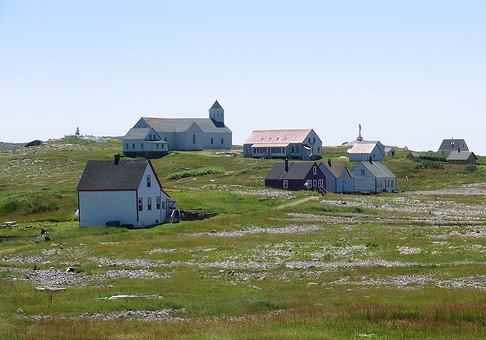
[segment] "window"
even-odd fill
[[[128,151],[129,147],[129,144],[127,142],[126,144],[126,148]]]
[[[314,165],[313,168],[313,174],[316,175],[317,173],[317,166]]]
[[[193,144],[197,143],[196,142],[196,136],[194,133],[192,139],[193,137]]]
[[[221,138],[221,144],[224,144],[224,140],[225,139]]]
[[[288,180],[283,180],[283,188],[286,189],[288,188]]]
[[[146,179],[147,181],[147,187],[151,187],[151,176],[149,175],[148,174]]]
[[[143,200],[144,199],[140,198],[138,200],[138,209],[139,211],[143,211]]]
[[[309,189],[313,188],[312,187],[312,180],[307,180],[306,184],[308,185],[306,187]]]
[[[152,199],[153,198],[149,197],[147,199],[147,210],[150,210],[148,211],[152,210]]]
[[[211,137],[210,142],[212,145],[213,143],[213,137]]]
[[[162,197],[158,196],[156,198],[156,209],[159,210],[161,209],[161,198]]]
[[[318,182],[318,187],[321,188],[324,186],[323,183],[323,179],[319,179]]]
[[[162,204],[162,209],[166,209],[166,204],[165,203],[167,202],[163,201]]]
[[[365,176],[365,169],[361,169],[360,174],[360,176]]]
[[[135,149],[135,143],[132,143],[132,149]]]
[[[142,142],[141,144],[141,148],[143,151],[144,147],[144,144]]]

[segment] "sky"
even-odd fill
[[[142,117],[205,118],[216,99],[225,110],[225,123],[233,132],[233,144],[241,146],[253,130],[272,129],[313,128],[325,146],[334,146],[357,139],[359,123],[364,139],[418,151],[437,150],[444,138],[465,139],[471,151],[478,155],[486,155],[485,131],[486,89],[486,1],[412,0],[401,1],[379,0],[173,0],[156,1],[142,0],[0,0],[0,142],[25,142],[37,139],[45,140],[71,134],[78,128],[81,134],[100,136],[123,136]]]

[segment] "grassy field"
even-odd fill
[[[397,176],[399,192],[367,196],[329,194],[323,197],[312,192],[287,192],[265,189],[263,180],[274,161],[243,158],[239,147],[232,152],[177,152],[152,162],[164,188],[182,209],[199,209],[220,213],[215,217],[195,222],[184,221],[141,230],[117,228],[79,228],[74,213],[77,208],[76,186],[88,159],[111,159],[122,150],[121,141],[113,139],[104,144],[73,139],[54,140],[42,147],[0,153],[0,214],[2,221],[17,220],[21,226],[17,229],[0,229],[0,339],[429,339],[469,339],[486,337],[486,209],[483,204],[486,193],[486,167],[480,165],[473,169],[455,165],[423,167],[405,159],[406,150],[398,150],[397,157],[385,159],[385,163]],[[345,147],[324,148],[323,160],[343,161]],[[170,176],[181,172],[216,167],[225,171],[194,177]],[[33,236],[42,228],[49,229],[53,241],[35,244]],[[43,287],[63,288],[59,291],[38,289]]]

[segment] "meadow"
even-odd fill
[[[475,168],[456,165],[420,166],[404,158],[408,150],[398,150],[396,157],[386,159],[385,163],[397,176],[399,192],[374,195],[319,195],[311,191],[290,192],[264,188],[264,177],[275,161],[242,158],[240,146],[231,151],[176,152],[152,162],[165,190],[176,200],[179,209],[217,212],[218,216],[198,221],[183,221],[140,230],[117,228],[79,228],[74,212],[77,208],[76,186],[88,159],[111,159],[122,150],[121,140],[111,139],[103,143],[67,138],[50,141],[42,147],[0,152],[0,216],[2,221],[17,220],[19,229],[0,229],[0,339],[431,339],[470,339],[486,337],[486,209],[483,203],[486,196],[486,167],[478,164]],[[345,161],[346,147],[326,147],[322,161]],[[49,229],[52,241],[35,244],[34,236],[41,229]]]

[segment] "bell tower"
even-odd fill
[[[216,100],[212,106],[209,110],[209,118],[214,122],[215,126],[220,127],[224,127],[224,110],[217,100]]]

